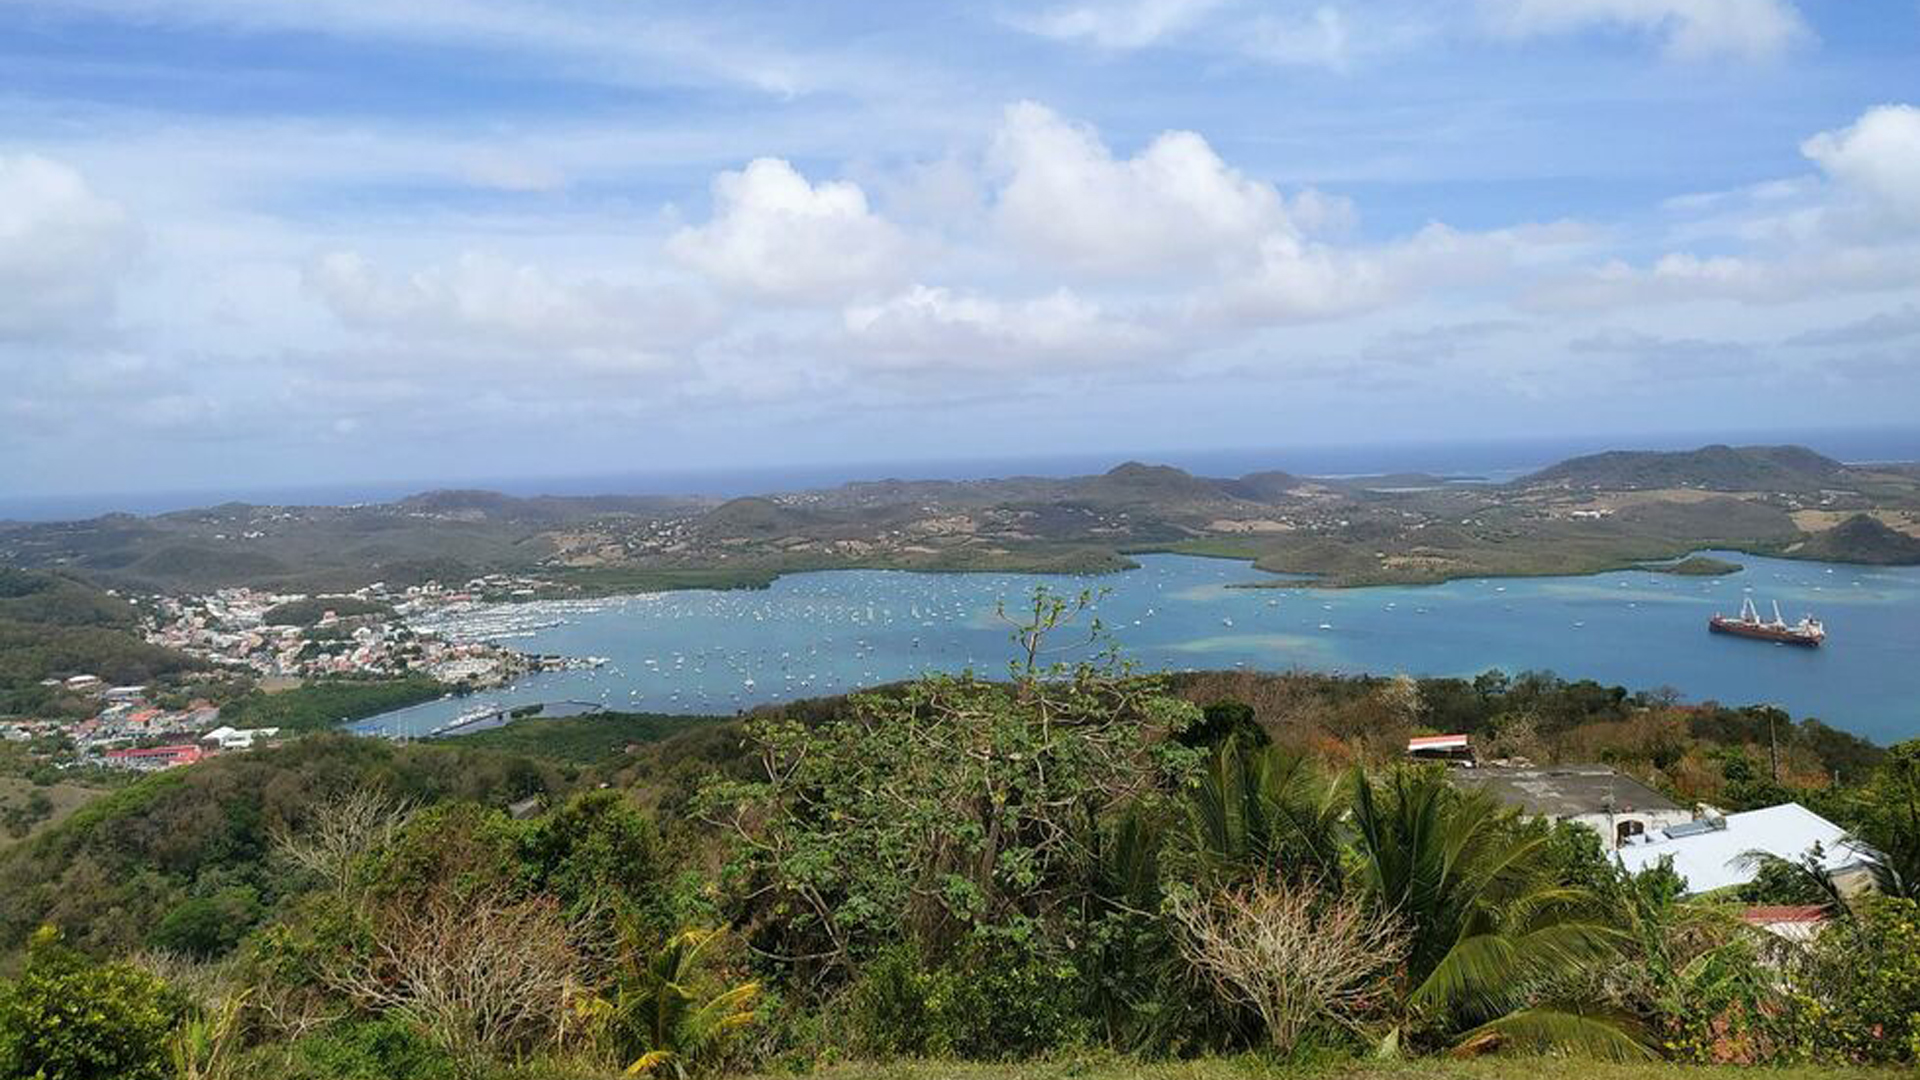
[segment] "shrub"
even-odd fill
[[[457,1074],[452,1058],[414,1027],[395,1017],[342,1022],[293,1044],[295,1071],[294,1077],[330,1080],[449,1080]]]
[[[956,1057],[978,1060],[1007,1060],[1034,1056],[1082,1042],[1086,1028],[1079,1008],[1083,983],[1074,965],[1048,956],[1012,938],[978,934],[948,963],[928,967],[910,943],[888,949],[867,965],[847,998],[851,1041],[859,1052],[880,1057]]]
[[[1880,897],[1866,900],[1852,917],[1836,920],[1818,936],[1808,962],[1802,1004],[1809,1038],[1819,1053],[1849,1061],[1882,1064],[1914,1061],[1920,1057],[1920,904],[1904,898]]]
[[[1174,913],[1185,931],[1184,949],[1190,963],[1223,1000],[1259,1013],[1274,1051],[1291,1055],[1312,1030],[1357,1031],[1362,1021],[1382,1008],[1392,995],[1387,980],[1406,951],[1405,935],[1390,912],[1375,908],[1356,895],[1328,894],[1313,886],[1292,884],[1278,878],[1197,901],[1177,901]]]
[[[170,1076],[166,1037],[182,1013],[183,1003],[161,980],[125,962],[95,966],[64,946],[55,930],[43,927],[30,942],[26,967],[19,979],[0,989],[0,1075],[48,1080],[165,1080]]]
[[[950,992],[943,997],[943,1028],[949,1031],[954,1055],[974,1060],[999,1060],[1029,1057],[1068,1047],[1082,1041],[1084,1030],[1078,1007],[1081,985],[1078,969],[1064,958],[1053,956],[1025,941],[1008,936],[979,933],[951,966]]]

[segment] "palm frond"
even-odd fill
[[[1645,1061],[1655,1057],[1654,1051],[1632,1033],[1624,1019],[1547,1007],[1518,1010],[1476,1027],[1464,1035],[1454,1047],[1456,1056],[1472,1056],[1498,1050],[1512,1049],[1536,1053],[1568,1053],[1611,1061]]]

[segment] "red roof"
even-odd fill
[[[1470,737],[1465,734],[1452,734],[1409,738],[1407,746],[1408,750],[1464,748],[1470,744]]]
[[[1823,922],[1828,916],[1827,908],[1822,905],[1775,905],[1750,907],[1742,912],[1741,917],[1746,922],[1757,924],[1770,924],[1796,922]]]
[[[190,763],[198,761],[206,753],[200,746],[189,744],[142,748],[132,748],[107,751],[105,757],[122,760],[138,760],[159,759],[172,760],[182,763]]]

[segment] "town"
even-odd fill
[[[69,750],[59,765],[150,771],[195,763],[207,756],[273,744],[282,733],[277,727],[241,728],[222,722],[222,704],[254,689],[279,692],[322,679],[388,680],[414,677],[456,693],[506,685],[528,673],[586,666],[593,660],[526,654],[489,640],[459,640],[436,629],[415,629],[451,613],[469,611],[493,597],[530,594],[544,583],[507,575],[488,575],[449,588],[435,581],[392,590],[380,582],[348,593],[321,596],[244,587],[223,588],[204,595],[166,595],[137,598],[145,641],[203,662],[210,670],[184,693],[179,686],[114,685],[85,671],[40,683],[86,714],[83,718],[16,717],[0,720],[0,739]]]

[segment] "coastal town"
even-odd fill
[[[251,690],[278,692],[325,679],[372,680],[424,679],[452,694],[501,686],[530,673],[588,666],[593,660],[522,653],[499,642],[524,632],[509,620],[492,633],[464,636],[445,633],[447,615],[471,611],[495,597],[530,595],[541,583],[509,575],[489,575],[449,587],[436,582],[391,589],[380,582],[345,594],[317,595],[238,586],[199,595],[166,595],[138,598],[144,640],[203,662],[208,671],[184,694],[180,686],[114,685],[86,671],[41,682],[66,702],[82,704],[85,718],[12,717],[0,721],[0,740],[62,748],[62,767],[90,767],[150,771],[191,764],[212,755],[274,744],[283,733],[276,727],[243,728],[223,722],[221,704]]]

